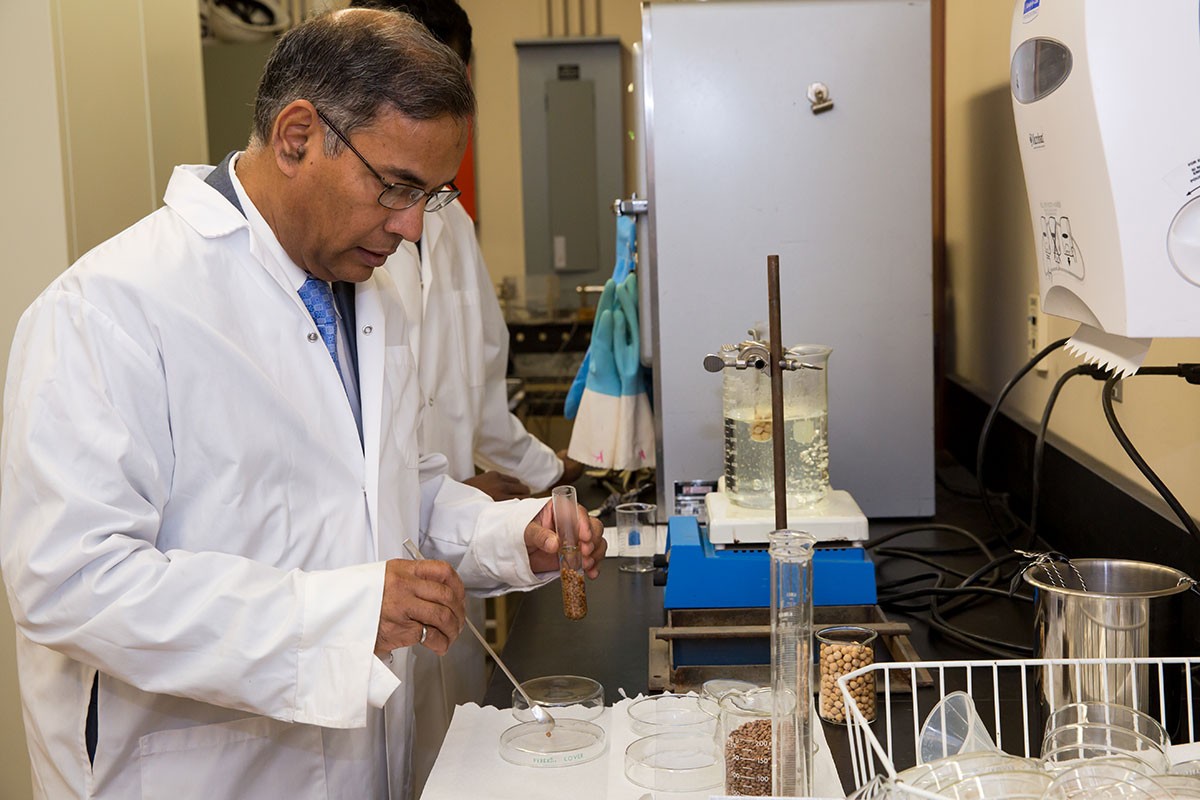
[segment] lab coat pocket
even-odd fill
[[[140,738],[140,765],[143,800],[177,799],[202,796],[209,800],[279,797],[300,800],[328,797],[325,777],[323,745],[320,729],[312,725],[289,724],[263,717],[253,717],[229,722],[153,733]]]
[[[468,386],[474,388],[482,386],[485,382],[484,344],[483,321],[478,288],[473,287],[454,291],[453,311],[457,316],[455,329],[458,335],[458,354],[462,371]]]

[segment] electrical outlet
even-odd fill
[[[1026,340],[1027,358],[1032,358],[1038,351],[1038,333],[1040,312],[1038,294],[1032,293],[1027,296],[1026,321]]]
[[[1123,379],[1115,382],[1113,387],[1112,398],[1114,403],[1120,403],[1123,399]]]
[[[1032,358],[1046,346],[1046,339],[1045,322],[1041,313],[1039,296],[1036,292],[1027,295],[1026,318],[1026,336],[1027,358]],[[1048,366],[1045,359],[1036,366],[1036,373],[1043,375],[1047,374]]]

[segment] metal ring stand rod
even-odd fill
[[[779,274],[779,255],[768,255],[767,260],[768,277],[770,378],[771,386],[773,460],[774,474],[775,530],[787,530],[787,500],[785,466],[784,431],[783,374],[784,369],[781,324]]]

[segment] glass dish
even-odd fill
[[[708,701],[694,695],[680,695],[664,694],[640,699],[632,703],[628,708],[632,730],[641,736],[669,732],[696,729],[711,735],[716,729],[716,719],[711,711],[706,709],[709,705]]]
[[[1172,796],[1153,779],[1136,769],[1130,769],[1113,760],[1100,758],[1077,763],[1054,778],[1044,795],[1045,800],[1115,800],[1120,797],[1129,800],[1159,800]]]
[[[760,688],[757,684],[742,680],[723,678],[706,680],[702,685],[700,694],[701,700],[700,707],[715,718],[719,718],[719,705],[722,698],[731,692],[737,692],[742,693]]]
[[[556,721],[563,719],[594,720],[603,712],[605,703],[603,686],[593,679],[579,676],[563,675],[541,677],[526,681],[521,684],[532,701],[546,709]],[[534,720],[525,699],[518,690],[514,689],[512,695],[512,712],[515,719],[525,722]]]
[[[901,773],[897,777],[915,788],[936,792],[964,779],[994,772],[1004,772],[1016,770],[1037,770],[1040,766],[1036,760],[1017,757],[1001,752],[989,752],[982,751],[952,756],[932,761]]]
[[[1040,800],[1053,779],[1047,772],[1028,770],[1014,770],[993,772],[969,777],[941,789],[939,793],[956,800],[996,800],[1000,798],[1007,800]]]
[[[1133,731],[1144,736],[1165,749],[1170,743],[1167,733],[1159,721],[1150,716],[1131,707],[1114,703],[1089,702],[1068,704],[1057,709],[1049,716],[1046,725],[1047,736],[1059,728],[1080,724],[1097,724],[1126,729]]]
[[[716,744],[710,734],[698,731],[686,731],[655,734],[636,740],[625,751],[625,775],[632,782],[647,789],[682,792],[696,791],[718,787],[723,782],[723,764]]]
[[[1169,767],[1169,760],[1162,746],[1148,737],[1128,728],[1111,726],[1094,723],[1078,723],[1058,727],[1046,735],[1042,747],[1042,757],[1050,769],[1056,769],[1055,763],[1110,756],[1128,756],[1143,762],[1157,772],[1166,772]]]
[[[603,753],[606,745],[604,729],[590,722],[566,718],[557,721],[553,729],[548,735],[546,726],[536,722],[525,722],[507,729],[500,736],[500,755],[504,760],[516,765],[542,768],[571,766],[593,760]]]

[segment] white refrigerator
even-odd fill
[[[833,347],[829,367],[830,469],[832,488],[848,490],[868,517],[922,517],[934,514],[930,0],[647,0],[643,3],[642,82],[645,157],[642,193],[649,205],[638,236],[645,360],[653,365],[660,516],[677,511],[677,484],[720,477],[723,466],[722,376],[704,371],[703,356],[744,339],[748,327],[768,320],[766,257],[779,254],[783,345],[824,344]],[[820,87],[831,107],[821,107]]]

